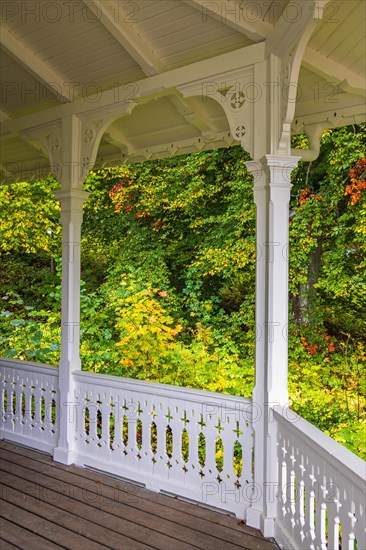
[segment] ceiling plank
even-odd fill
[[[120,44],[138,64],[144,72],[146,76],[152,76],[158,74],[166,69],[158,58],[148,46],[141,36],[135,31],[131,25],[124,21],[120,20],[116,23],[113,13],[99,0],[83,0],[84,4],[90,9],[95,8],[98,18],[100,22]]]
[[[224,23],[238,32],[247,36],[247,38],[256,42],[263,41],[269,35],[273,28],[271,24],[261,20],[259,17],[253,17],[254,21],[249,19],[248,15],[256,3],[243,1],[239,4],[227,0],[224,2],[207,2],[207,0],[182,0],[188,5],[200,11],[202,15],[202,21],[205,22],[209,16]]]
[[[72,102],[72,90],[68,87],[60,76],[42,61],[27,47],[4,27],[2,27],[0,35],[0,43],[6,52],[18,63],[42,84],[52,91],[61,102]]]
[[[308,47],[305,51],[302,64],[316,74],[320,76],[333,84],[339,84],[341,89],[349,93],[364,96],[366,93],[366,80],[351,71],[342,65],[312,49]]]

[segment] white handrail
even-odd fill
[[[274,406],[273,421],[277,424],[278,472],[278,501],[276,521],[276,539],[284,548],[318,550],[350,550],[366,548],[366,514],[365,505],[366,463],[344,447],[286,407]]]

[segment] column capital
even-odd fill
[[[83,205],[89,196],[89,192],[87,192],[81,189],[70,189],[64,190],[62,189],[55,192],[56,199],[60,202],[61,206],[61,213],[69,212],[74,211],[82,211]]]
[[[244,163],[247,168],[248,172],[252,173],[255,176],[257,172],[259,173],[268,169],[277,168],[288,168],[292,170],[296,168],[301,158],[300,156],[286,155],[270,155],[268,154],[259,159],[248,161]]]
[[[269,187],[275,186],[278,187],[291,187],[291,172],[296,168],[301,157],[285,155],[264,155],[261,159],[245,162],[248,172],[252,174],[254,178],[254,188]]]

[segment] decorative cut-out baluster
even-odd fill
[[[44,430],[44,426],[46,415],[46,403],[44,395],[42,395],[41,398],[41,416],[40,414],[42,427]]]
[[[31,409],[30,407],[32,423],[32,428],[34,428],[34,424],[36,411],[36,403],[35,396],[32,392],[31,399]]]
[[[205,450],[205,463],[201,471],[206,475],[204,476],[210,475],[214,481],[221,481],[220,473],[217,468],[216,455],[217,454],[216,443],[217,438],[224,431],[217,413],[213,414],[200,415],[200,420],[198,423],[205,438],[206,443]],[[222,455],[220,463],[223,464],[223,457]]]
[[[11,396],[12,397],[11,400],[12,405],[11,410],[13,416],[17,415],[16,414],[16,407],[17,403],[16,392],[14,388],[13,389]]]
[[[166,454],[169,459],[171,459],[173,454],[173,433],[171,428],[169,424],[168,424],[166,428]]]
[[[138,409],[138,403],[131,400],[125,403],[125,413],[128,421],[127,425],[128,429],[129,456],[136,458],[138,453],[137,442],[137,431]]]
[[[22,433],[23,431],[22,414],[22,384],[19,376],[18,375],[17,380],[17,381],[14,387],[15,395],[16,395],[15,402],[16,400],[15,407],[14,430],[18,433]]]
[[[101,425],[101,431],[100,444],[105,453],[109,456],[110,450],[110,422],[111,404],[111,400],[110,396],[108,392],[104,392],[102,396],[99,397],[99,405]]]
[[[102,412],[98,406],[98,408],[96,412],[96,427],[98,442],[98,446],[102,446],[101,445],[100,441],[102,437],[102,425],[103,417]]]
[[[7,390],[8,389],[4,388],[2,394],[2,410],[4,414],[5,416],[7,412],[8,401],[8,397]]]
[[[187,463],[189,459],[189,436],[188,432],[186,428],[184,428],[182,432],[181,450],[182,458],[185,463]]]
[[[207,454],[209,459],[209,468],[212,472],[216,468],[215,455],[215,441],[209,441],[208,448],[206,438],[204,431],[207,424],[205,423],[210,419],[206,416],[205,421],[202,413],[199,418],[197,423],[200,430],[198,436],[198,454],[199,474],[202,479],[205,475],[205,472],[204,472],[207,460]]]
[[[90,416],[89,409],[86,405],[84,408],[83,414],[84,418],[84,432],[87,437],[85,440],[86,443],[89,444],[89,440],[88,438],[90,435]]]
[[[215,453],[216,463],[216,467],[219,472],[223,472],[222,471],[224,467],[225,456],[224,449],[224,445],[222,439],[219,437],[216,438]]]
[[[156,461],[155,455],[157,454],[157,426],[155,422],[153,421],[150,426],[150,444],[151,452],[154,456],[152,458],[153,462],[157,462]]]
[[[141,454],[143,435],[143,427],[142,422],[139,417],[136,422],[136,440],[135,444],[138,451],[136,455],[139,460],[141,460]]]
[[[202,469],[204,468],[206,461],[206,439],[203,433],[201,431],[198,436],[198,461],[201,468]]]
[[[166,452],[165,447],[166,431],[166,418],[164,413],[165,411],[163,408],[161,403],[155,403],[151,412],[151,420],[155,423],[156,427],[156,453],[154,456],[155,461],[153,469],[154,475],[162,477],[166,474]]]
[[[110,412],[109,419],[109,446],[112,451],[113,449],[115,434],[115,417],[113,412]]]
[[[150,403],[146,400],[142,401],[144,402],[139,403],[139,417],[141,421],[142,425],[142,429],[144,436],[141,443],[141,450],[140,454],[144,463],[146,467],[150,466],[150,461],[152,457],[151,448],[151,411],[152,407]]]
[[[127,447],[128,445],[128,436],[129,432],[128,425],[128,420],[126,415],[123,416],[122,429],[122,441],[124,446]]]
[[[25,394],[22,390],[21,397],[21,419],[23,426],[25,423],[26,405],[26,401]]]
[[[233,470],[234,468],[235,477],[239,480],[242,474],[243,468],[243,451],[242,446],[238,440],[235,440],[234,444],[233,453]]]

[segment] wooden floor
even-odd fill
[[[111,549],[126,550],[154,549],[180,550],[200,548],[209,550],[220,549],[277,550],[276,544],[263,538],[259,532],[246,526],[235,518],[166,496],[145,489],[108,476],[73,466],[64,466],[54,462],[50,456],[1,440],[0,445],[1,498],[0,503],[0,550],[15,548],[26,550],[35,550],[62,548],[77,550]]]

